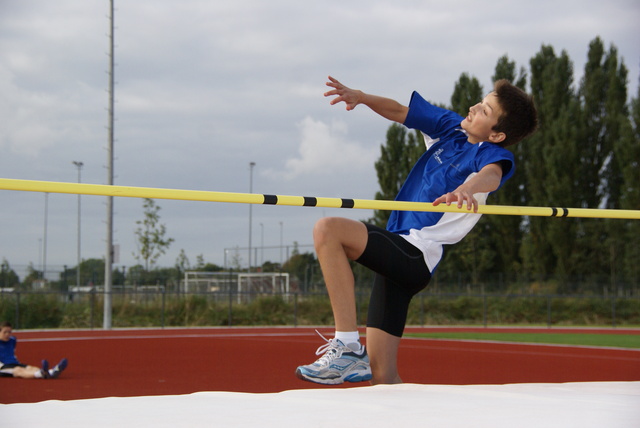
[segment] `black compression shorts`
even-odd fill
[[[413,296],[425,288],[431,279],[431,274],[425,262],[423,253],[401,236],[370,224],[364,223],[368,231],[368,240],[364,253],[355,261],[376,272],[368,311],[367,326],[380,329],[394,336],[401,337],[405,326],[409,304]]]

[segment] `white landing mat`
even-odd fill
[[[640,427],[640,382],[586,382],[581,383],[543,384],[471,385],[462,386],[409,384],[370,386],[346,389],[332,388],[310,389],[258,394],[223,392],[203,392],[186,395],[111,398],[0,405],[0,425],[5,428],[45,427],[84,428],[110,427],[123,428],[152,427],[156,428],[197,427],[342,427],[486,427],[497,428],[530,427],[595,428]]]

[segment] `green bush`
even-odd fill
[[[330,301],[326,295],[312,295],[307,297],[299,297],[297,304],[297,323],[300,325],[332,325],[334,322]]]
[[[206,297],[197,295],[189,295],[189,296],[174,298],[165,303],[166,310],[165,319],[166,324],[170,326],[177,326],[188,325],[199,326],[207,324],[207,315],[209,307]]]
[[[0,320],[5,321],[14,322],[16,318],[16,296],[12,294],[8,294],[2,293],[0,300]]]
[[[333,325],[334,321],[329,299],[326,294],[257,297],[247,304],[228,297],[208,294],[193,295],[129,294],[112,296],[112,326],[117,327],[203,326],[252,325]],[[413,299],[408,312],[408,325],[481,325],[485,323],[492,325],[546,325],[549,321],[553,325],[613,325],[640,325],[640,299],[609,299],[593,297],[525,296],[479,296],[463,295],[440,296],[423,294]],[[19,329],[53,328],[94,328],[103,325],[103,296],[91,294],[70,298],[68,294],[37,293],[16,295],[0,295],[0,318],[14,323]],[[369,295],[357,294],[357,315],[360,326],[366,323]],[[615,321],[611,308],[615,302]]]
[[[628,324],[636,325],[640,324],[640,302],[636,299],[618,299],[616,302],[615,315],[616,319]]]
[[[547,322],[547,313],[546,298],[542,297],[487,297],[487,322],[498,324],[538,324]]]
[[[3,297],[0,301],[0,312],[5,320],[13,322],[18,318],[20,327],[24,329],[47,328],[58,328],[63,318],[63,311],[65,295],[38,293],[25,294],[15,295],[10,298]]]
[[[67,305],[64,311],[64,315],[62,319],[59,327],[67,329],[92,328],[91,321],[91,307],[88,305]]]

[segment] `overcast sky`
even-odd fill
[[[600,35],[607,47],[614,43],[629,70],[630,95],[636,96],[640,58],[640,3],[636,0],[443,1],[421,0],[402,1],[196,0],[158,0],[116,1],[115,185],[237,192],[250,192],[250,162],[257,163],[253,171],[253,193],[373,199],[378,186],[374,166],[389,123],[361,106],[349,113],[324,98],[326,76],[331,74],[350,86],[407,103],[414,88],[431,101],[447,103],[461,72],[476,76],[488,92],[497,59],[504,54],[528,69],[529,60],[546,44],[567,52],[574,63],[576,85],[580,80],[590,41]],[[0,178],[76,182],[79,174],[72,161],[83,161],[82,183],[107,183],[108,0],[0,0]],[[77,258],[77,195],[49,194],[46,215],[44,194],[0,190],[0,255],[22,276],[22,268],[32,262],[37,269],[58,270],[62,265],[75,266]],[[158,264],[172,267],[182,248],[193,265],[200,254],[205,261],[224,265],[226,249],[249,247],[249,205],[159,200],[161,222],[175,241]],[[370,217],[371,211],[254,205],[252,246],[280,246],[281,234],[284,245],[311,245],[313,223],[322,216],[337,215],[358,219]],[[136,221],[143,218],[142,199],[115,198],[114,243],[120,246],[119,266],[136,264]],[[106,197],[82,196],[82,258],[103,258],[106,246]],[[280,261],[279,249],[258,252],[258,261]],[[247,263],[247,251],[241,251],[242,262]]]

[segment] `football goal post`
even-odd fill
[[[290,291],[289,284],[289,273],[284,273],[271,272],[269,273],[238,273],[238,302],[248,302],[257,296],[264,295],[280,295],[287,299]]]
[[[290,289],[289,274],[276,272],[258,273],[218,272],[186,271],[181,286],[182,293],[191,294],[213,294],[218,296],[236,294],[238,303],[249,302],[256,297],[264,295],[279,295],[287,299]]]

